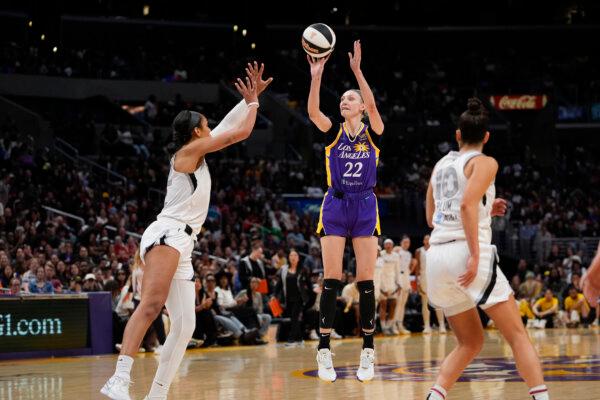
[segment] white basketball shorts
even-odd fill
[[[191,256],[195,245],[194,237],[185,232],[185,225],[178,221],[162,219],[155,221],[144,231],[140,244],[140,257],[145,264],[144,256],[155,245],[167,245],[175,249],[179,252],[179,263],[173,279],[180,279],[189,280],[193,279],[194,275]]]
[[[457,280],[465,272],[468,258],[470,254],[466,240],[458,240],[446,244],[432,245],[426,253],[427,261],[426,275],[428,300],[433,307],[443,310],[446,316],[451,316],[461,313],[477,306],[485,309],[507,300],[513,292],[505,276],[500,269],[498,264],[499,260],[495,246],[488,244],[480,244],[480,260],[475,280],[466,288],[459,285]]]

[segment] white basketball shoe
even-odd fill
[[[374,362],[375,354],[374,349],[366,348],[361,351],[359,367],[356,374],[358,380],[362,382],[369,381],[373,379],[374,375]]]
[[[102,388],[100,392],[104,395],[114,400],[132,400],[129,394],[129,388],[131,381],[116,375],[110,378]]]
[[[337,379],[337,375],[333,366],[332,358],[332,354],[330,350],[325,348],[318,350],[316,359],[318,364],[318,374],[319,378],[325,381],[333,382]]]

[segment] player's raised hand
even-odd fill
[[[264,81],[262,77],[264,70],[264,63],[260,63],[260,68],[258,64],[255,60],[253,63],[248,63],[246,69],[246,74],[251,80],[256,82],[257,86],[257,94],[260,95],[269,85],[273,81],[273,77],[270,77],[265,80]]]
[[[497,198],[496,200],[495,198],[493,205],[492,204],[491,215],[492,217],[499,216],[504,216],[507,210],[507,202],[505,199]]]
[[[246,82],[239,78],[237,80],[234,84],[238,92],[242,95],[248,105],[253,102],[258,102],[257,85],[257,81],[252,81],[247,76],[245,79]]]
[[[320,58],[314,58],[307,55],[307,59],[310,65],[311,75],[312,77],[316,77],[321,76],[324,70],[324,66],[325,64],[328,60],[330,56],[330,55]]]
[[[362,57],[361,45],[360,40],[356,40],[355,42],[354,40],[353,54],[352,52],[348,52],[351,70],[355,73],[361,70],[361,55]]]
[[[469,256],[467,263],[466,269],[465,273],[461,275],[458,279],[458,283],[465,288],[471,284],[474,280],[477,274],[479,261],[478,257]]]

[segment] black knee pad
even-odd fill
[[[362,281],[357,282],[357,287],[360,294],[360,298],[359,302],[361,326],[363,330],[370,330],[375,328],[375,309],[376,305],[373,280]]]
[[[336,310],[336,302],[339,288],[341,287],[341,281],[336,279],[325,279],[323,283],[323,289],[321,295],[320,301],[319,324],[320,328],[331,329],[334,321]]]

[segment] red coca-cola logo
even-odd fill
[[[499,110],[535,110],[543,108],[547,102],[547,95],[497,95],[495,96],[491,96],[490,101],[495,108]]]

